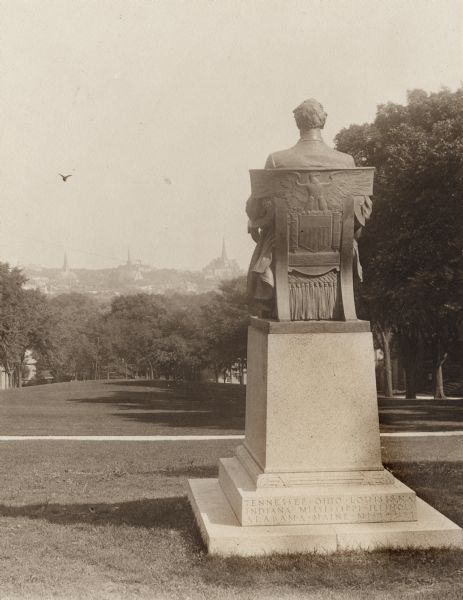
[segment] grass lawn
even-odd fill
[[[162,381],[157,382],[131,381],[53,384],[0,392],[0,435],[193,435],[243,434],[245,419],[245,386],[204,383],[192,383],[183,385]],[[379,412],[382,431],[463,430],[463,399],[429,400],[379,399]]]
[[[170,382],[151,383],[143,381],[123,382],[98,382],[53,384],[0,392],[0,435],[133,435],[240,434],[244,428],[245,400],[245,386],[233,385],[192,383],[184,386]]]
[[[463,597],[463,551],[381,551],[370,553],[344,553],[332,556],[302,555],[250,559],[209,557],[204,551],[186,495],[186,477],[217,477],[217,458],[233,455],[236,441],[100,442],[28,441],[0,443],[0,599],[109,599],[136,598],[147,599],[305,599],[459,599]],[[204,419],[205,427],[178,425],[179,413],[187,403],[187,389],[174,388],[170,406],[164,398],[164,412],[172,408],[173,415],[154,412],[152,421],[120,416],[119,408],[125,405],[133,406],[137,393],[159,393],[146,386],[128,386],[126,403],[119,385],[113,389],[120,394],[117,404],[102,401],[104,384],[63,384],[1,395],[2,434],[40,433],[59,434],[137,434],[222,433],[242,433],[236,426],[244,408],[237,394],[238,386],[224,386],[225,408],[222,412],[213,397],[213,385],[197,391],[192,401],[197,420]],[[414,488],[420,496],[459,524],[463,526],[463,446],[460,437],[448,438],[382,438],[384,460],[399,478]],[[144,413],[159,409],[159,404],[143,406]],[[15,411],[23,420],[22,427],[14,417]]]

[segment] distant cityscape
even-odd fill
[[[38,290],[50,296],[73,292],[91,295],[102,301],[109,300],[113,297],[121,294],[132,293],[164,294],[183,293],[197,294],[215,290],[221,281],[231,279],[244,274],[236,260],[228,258],[225,241],[223,239],[221,254],[210,262],[200,271],[192,271],[163,268],[157,268],[132,258],[129,249],[126,262],[114,268],[92,269],[73,269],[68,259],[67,253],[64,253],[62,268],[47,268],[35,265],[24,265],[20,267],[27,279],[24,288]]]

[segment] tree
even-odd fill
[[[171,297],[137,294],[118,297],[113,301],[110,312],[107,317],[107,323],[110,331],[112,347],[115,355],[127,365],[131,365],[136,371],[140,370],[152,378],[161,375],[170,379],[198,379],[201,368],[206,364],[203,338],[201,334],[200,307],[209,300],[210,295],[194,296],[177,294]]]
[[[98,370],[98,364],[102,349],[104,338],[101,332],[101,321],[102,317],[100,308],[93,298],[77,293],[70,293],[57,296],[49,301],[50,312],[49,316],[50,338],[48,350],[40,355],[39,368],[49,369],[56,380],[64,380],[84,378],[93,378]]]
[[[407,397],[416,397],[416,373],[418,344],[423,342],[434,349],[435,397],[443,396],[442,365],[450,344],[455,336],[463,308],[463,285],[462,242],[463,206],[461,200],[463,177],[463,88],[454,92],[444,89],[437,93],[428,94],[420,89],[409,92],[407,106],[390,103],[379,106],[374,123],[353,126],[341,131],[336,138],[336,149],[353,154],[358,164],[375,166],[377,170],[372,218],[360,241],[360,250],[364,267],[364,284],[361,293],[366,313],[384,332],[394,331],[405,362]]]
[[[51,347],[50,308],[45,296],[36,290],[22,290],[21,301],[18,307],[19,323],[17,334],[17,341],[18,353],[16,363],[16,381],[20,388],[22,385],[22,373],[27,351],[33,351],[35,356],[39,356],[48,353]]]
[[[45,297],[40,293],[34,290],[26,290],[22,287],[26,280],[21,271],[16,268],[11,269],[7,263],[0,263],[0,362],[9,379],[9,385],[22,386],[22,372],[27,349],[39,352],[44,352],[49,342],[48,315],[48,307]]]
[[[164,302],[162,298],[140,293],[141,294],[119,296],[113,300],[110,311],[106,318],[106,323],[113,354],[127,367],[131,364],[136,370],[140,367],[148,368],[152,378],[157,370],[154,358],[153,351],[158,339],[162,337],[161,322],[165,314]]]
[[[203,330],[209,361],[214,370],[217,382],[219,373],[224,373],[224,381],[227,372],[232,373],[234,366],[237,370],[239,378],[243,382],[247,351],[247,331],[250,314],[246,292],[246,285],[245,276],[220,283],[220,290],[202,310]]]
[[[20,334],[21,324],[21,310],[23,298],[23,291],[22,287],[26,279],[18,268],[11,269],[7,263],[0,263],[0,362],[8,377],[10,385],[13,384],[13,373],[15,368],[18,363],[21,352]]]

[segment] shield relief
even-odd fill
[[[333,241],[333,221],[332,214],[310,214],[298,216],[298,248],[312,252],[328,251],[332,249]]]

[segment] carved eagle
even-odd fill
[[[322,171],[280,173],[277,184],[274,188],[276,196],[283,197],[293,208],[303,210],[330,211],[342,209],[343,201],[346,197],[364,196],[372,193],[370,189],[371,185],[370,173],[361,171]]]

